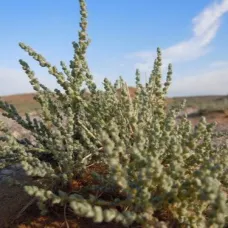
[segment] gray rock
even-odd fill
[[[15,172],[11,169],[4,169],[0,171],[0,175],[11,175]]]

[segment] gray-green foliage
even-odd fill
[[[32,144],[28,140],[22,144],[3,128],[6,137],[2,138],[0,158],[4,158],[5,166],[14,163],[21,163],[28,175],[38,177],[38,181],[31,185],[23,186],[26,192],[38,198],[38,204],[43,213],[47,212],[47,202],[54,204],[69,205],[77,215],[89,218],[93,218],[94,222],[111,221],[120,222],[124,225],[129,225],[135,221],[146,227],[168,227],[170,224],[158,220],[154,213],[158,211],[167,211],[181,224],[191,227],[223,227],[226,222],[227,213],[228,159],[228,148],[226,144],[219,145],[213,144],[213,138],[218,136],[214,131],[214,124],[208,124],[203,117],[195,129],[185,115],[178,123],[177,118],[178,114],[184,107],[184,103],[179,106],[174,106],[167,111],[166,94],[171,82],[172,68],[169,64],[166,81],[163,85],[161,69],[162,62],[160,49],[157,50],[157,56],[148,82],[144,87],[140,82],[140,72],[136,70],[136,95],[134,99],[130,97],[127,85],[121,77],[114,85],[104,78],[104,92],[97,89],[90,72],[85,58],[86,50],[90,42],[86,34],[87,20],[87,13],[84,0],[80,0],[81,16],[79,39],[78,43],[73,42],[74,56],[68,67],[65,63],[61,62],[62,72],[52,65],[43,57],[27,45],[20,43],[20,47],[36,60],[43,67],[47,68],[49,73],[54,76],[64,92],[59,90],[51,91],[37,80],[34,73],[26,62],[20,60],[23,69],[28,76],[33,87],[37,92],[35,99],[42,105],[41,120],[31,119],[27,113],[25,120],[20,116],[14,106],[1,101],[0,107],[5,111],[4,115],[14,120],[26,129],[30,131],[36,143]],[[98,185],[86,186],[76,193],[63,191],[67,185],[93,163],[106,164],[108,172],[105,176],[94,172],[94,177],[100,181]],[[110,189],[117,194],[113,195],[113,200],[102,199],[90,193],[95,191],[110,192]],[[89,99],[85,98],[82,86],[84,82],[90,92]],[[116,210],[116,206],[121,207],[120,211]],[[116,93],[119,87],[121,93]]]

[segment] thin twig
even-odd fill
[[[92,154],[90,154],[86,156],[82,159],[82,163],[88,158],[92,156]]]
[[[22,213],[30,206],[36,201],[36,197],[32,198],[18,213],[14,220],[14,221],[20,217],[21,217]]]
[[[65,204],[64,207],[64,217],[65,223],[67,228],[70,228],[67,220],[66,214],[66,210],[67,204]]]
[[[92,166],[97,163],[93,163],[91,164],[85,167],[87,167],[87,168]]]

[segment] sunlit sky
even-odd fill
[[[148,79],[154,60],[157,46],[161,48],[163,56],[163,72],[165,78],[167,65],[170,61],[173,65],[173,81],[168,96],[210,95],[219,94],[228,94],[228,0],[194,0],[190,1],[172,0],[143,0],[139,1],[133,0],[87,0],[89,25],[88,32],[92,42],[88,50],[87,59],[96,84],[100,87],[105,76],[113,82],[121,75],[130,87],[135,85],[135,69],[140,68],[143,82]],[[72,41],[77,41],[80,17],[79,10],[79,2],[75,0],[56,1],[52,0],[41,0],[37,1],[25,0],[2,0],[0,10],[0,27],[1,31],[0,40],[0,95],[34,92],[18,61],[21,58],[29,63],[39,81],[52,89],[59,88],[54,77],[48,74],[46,69],[42,68],[18,46],[19,41],[29,45],[54,65],[59,66],[59,62],[63,60],[68,63],[73,55]]]

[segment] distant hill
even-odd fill
[[[2,96],[2,99],[7,102],[14,105],[20,113],[22,113],[39,110],[40,109],[40,105],[33,99],[35,95],[35,93],[26,93],[24,94],[17,94],[5,96]],[[228,95],[224,96],[218,95],[210,95],[206,96],[199,96],[179,97],[171,97],[167,98],[168,103],[179,102],[180,102],[184,99],[188,100],[187,101],[187,107],[198,107],[207,104],[222,104],[227,101],[228,103]],[[136,88],[132,87],[129,87],[130,97],[134,97],[136,89]],[[87,92],[84,94],[88,96],[88,93]]]

